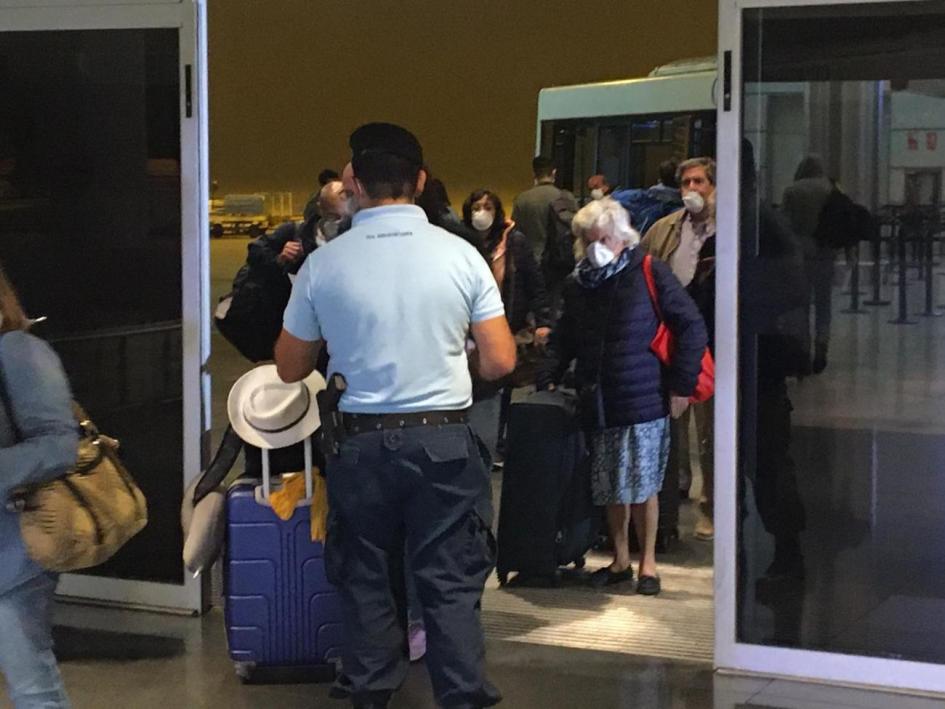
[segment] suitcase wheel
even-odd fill
[[[497,576],[500,587],[507,585],[509,579],[508,576],[508,572],[501,571],[503,572],[497,572]]]
[[[255,667],[254,663],[234,662],[234,668],[237,676],[242,684],[249,684],[252,680],[253,672]]]
[[[574,562],[574,568],[579,570],[584,568],[586,564],[586,560],[583,556],[579,558]]]

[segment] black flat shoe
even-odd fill
[[[604,567],[594,572],[590,575],[590,582],[592,587],[597,588],[601,588],[633,580],[633,574],[632,567],[620,572],[612,572],[609,567]]]
[[[659,594],[661,590],[661,582],[659,577],[653,576],[641,576],[638,582],[637,589],[638,594],[650,596],[654,596]]]

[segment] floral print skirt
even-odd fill
[[[589,444],[593,503],[599,506],[617,504],[640,504],[659,492],[662,486],[670,448],[670,432],[669,417],[628,426],[611,428],[589,434]]]

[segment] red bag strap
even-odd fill
[[[643,271],[648,292],[659,320],[663,322],[661,310],[659,305],[658,294],[652,269],[652,255],[646,254],[643,259]]]

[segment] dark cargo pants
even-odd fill
[[[485,707],[499,702],[499,693],[486,679],[484,641],[480,620],[480,601],[485,582],[494,567],[495,549],[491,528],[492,518],[491,483],[474,437],[467,425],[458,424],[361,433],[348,438],[326,464],[331,513],[325,554],[329,579],[339,588],[347,642],[342,663],[352,685],[354,705],[371,702],[383,705],[402,683],[408,670],[407,619],[404,579],[405,545],[410,551],[408,559],[417,587],[427,634],[427,664],[437,701],[444,707]]]

